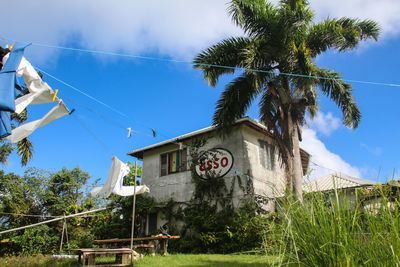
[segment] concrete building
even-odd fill
[[[283,193],[286,183],[286,172],[278,155],[276,143],[265,126],[249,118],[239,119],[227,137],[223,138],[217,135],[215,127],[209,127],[127,153],[143,162],[142,183],[150,188],[150,196],[154,197],[158,202],[166,202],[172,198],[175,202],[183,204],[188,202],[192,199],[195,188],[193,181],[189,163],[192,162],[192,156],[198,151],[214,151],[218,150],[219,156],[204,162],[196,166],[197,173],[201,176],[208,167],[213,170],[215,174],[225,181],[226,186],[233,190],[231,197],[234,208],[238,207],[243,199],[248,199],[249,196],[264,199],[263,209],[268,212],[274,210],[274,197]],[[162,224],[160,216],[152,214],[148,220],[152,226],[146,228],[160,227]],[[301,149],[303,173],[307,172],[310,155]],[[240,179],[240,183],[251,184],[252,190],[251,194],[240,188],[239,183],[235,183],[234,179]],[[201,139],[206,140],[205,144],[194,151],[192,143]]]

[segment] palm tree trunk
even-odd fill
[[[286,135],[287,135],[285,139],[286,145],[289,150],[289,156],[291,156],[287,158],[287,165],[291,180],[291,188],[298,199],[302,202],[303,198],[302,197],[302,188],[303,180],[301,159],[300,152],[298,127],[296,122],[294,122],[292,117],[290,107],[289,108],[287,113],[286,126],[285,124],[286,131]]]
[[[303,201],[302,192],[303,180],[303,176],[301,160],[299,142],[299,136],[298,129],[297,125],[294,125],[294,127],[291,138],[292,138],[293,150],[292,169],[293,167],[292,174],[293,184],[294,188],[294,192],[296,196],[301,202]]]

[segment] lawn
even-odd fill
[[[173,254],[166,256],[147,256],[142,259],[135,261],[135,267],[148,266],[152,267],[165,266],[183,266],[187,267],[218,266],[227,266],[231,267],[236,266],[249,266],[253,267],[271,265],[277,259],[271,256],[253,255],[234,255],[212,254]],[[0,258],[0,266],[55,266],[59,267],[74,266],[82,266],[78,264],[76,259],[66,259],[58,260],[54,259],[50,256],[39,255],[37,256],[28,256],[4,257]]]

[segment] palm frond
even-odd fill
[[[309,2],[302,0],[284,0],[280,2],[280,7],[279,11],[280,23],[285,25],[286,34],[293,37],[297,39],[306,32],[307,27],[312,21],[314,17],[314,13],[309,7]]]
[[[24,138],[16,144],[17,152],[20,155],[21,159],[21,163],[24,167],[32,158],[33,154],[33,146],[31,142],[30,142],[28,138]]]
[[[377,40],[380,32],[380,28],[378,24],[371,20],[366,20],[362,21],[355,19],[345,17],[340,19],[327,19],[320,23],[314,25],[310,27],[306,38],[307,47],[309,47],[312,52],[313,57],[331,48],[334,48],[340,51],[347,51],[356,48],[361,40],[373,39]]]
[[[233,21],[237,26],[241,27],[248,36],[256,38],[266,38],[267,36],[271,37],[273,33],[277,31],[279,26],[278,8],[270,3],[263,0],[232,0],[227,12],[231,15]]]
[[[24,122],[28,119],[27,116],[27,111],[25,108],[21,113],[17,114],[18,113],[11,113],[11,118],[13,121],[17,121],[18,124],[20,124]]]
[[[361,113],[358,107],[352,94],[352,89],[351,85],[343,81],[340,74],[328,69],[322,68],[316,72],[316,76],[322,77],[317,80],[322,92],[335,102],[341,110],[343,115],[343,124],[351,128],[357,128],[361,119]]]
[[[204,78],[208,83],[209,85],[214,87],[217,83],[220,76],[224,74],[229,74],[235,72],[235,67],[244,67],[244,58],[240,56],[244,49],[249,46],[253,39],[242,37],[233,37],[222,41],[219,43],[210,47],[206,50],[197,55],[193,61],[194,67],[199,69],[203,71]],[[227,68],[217,67],[218,66],[227,66],[232,68]]]
[[[250,106],[250,105],[260,91],[261,86],[263,85],[270,76],[270,74],[249,72],[246,72],[229,83],[226,87],[219,100],[217,101],[216,108],[213,119],[213,124],[219,126],[223,133],[227,131],[236,120],[243,117]]]
[[[1,139],[0,154],[0,163],[4,165],[7,163],[7,160],[9,156],[12,152],[13,151],[13,147],[10,142],[5,142],[4,143],[5,139]]]

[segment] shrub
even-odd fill
[[[21,253],[26,255],[37,254],[41,253],[46,254],[54,252],[58,248],[59,236],[49,235],[51,228],[46,225],[41,225],[36,227],[30,228],[25,230],[23,234],[19,236],[17,236],[13,239],[16,245],[21,248]]]

